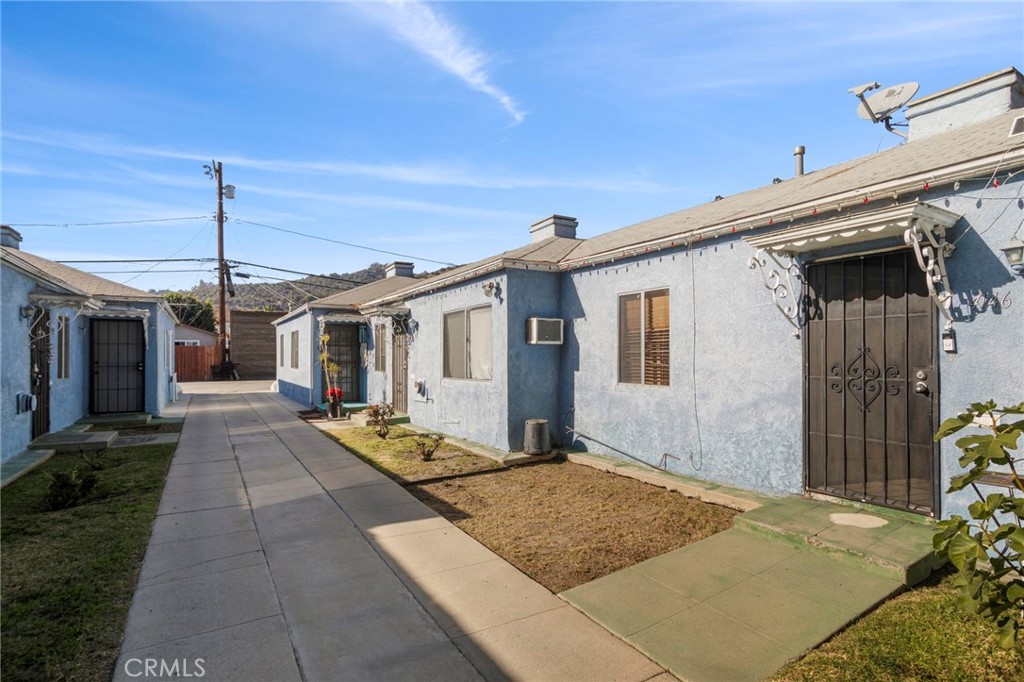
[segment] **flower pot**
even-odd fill
[[[338,402],[329,402],[327,406],[328,408],[328,414],[332,419],[336,419],[340,418],[343,414],[343,408],[342,403]]]

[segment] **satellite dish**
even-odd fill
[[[893,124],[890,117],[901,109],[917,92],[920,84],[912,82],[882,88],[878,82],[872,82],[849,89],[860,101],[857,112],[860,117],[874,123],[883,122],[887,130],[903,137],[908,137],[905,133],[894,129],[894,125],[906,126],[906,124]],[[866,98],[865,93],[876,89],[880,91]]]
[[[888,118],[904,106],[918,92],[919,84],[915,82],[910,82],[884,88],[867,98],[863,98],[857,109],[857,113],[861,118],[875,122]]]

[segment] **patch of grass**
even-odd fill
[[[979,617],[966,612],[957,602],[957,588],[952,585],[953,576],[944,571],[915,588],[887,602],[802,659],[786,667],[771,679],[776,682],[860,682],[864,680],[903,682],[1007,682],[1024,680],[1024,647],[1020,646],[1008,651],[997,648],[994,628]]]
[[[500,464],[489,459],[476,455],[449,443],[443,443],[435,452],[432,460],[424,462],[416,454],[416,438],[423,439],[424,435],[399,426],[392,426],[386,441],[378,437],[374,427],[351,427],[331,429],[323,432],[350,451],[393,479],[403,483],[418,481],[438,477],[501,468]]]
[[[89,432],[103,432],[116,431],[122,436],[142,435],[160,433],[181,433],[183,423],[169,423],[151,424],[135,426],[99,425],[92,425],[86,430]]]
[[[127,615],[174,446],[152,445],[107,450],[94,456],[103,467],[95,471],[97,485],[77,507],[47,512],[43,503],[50,472],[69,469],[82,461],[78,454],[58,454],[4,489],[0,498],[0,590],[3,596],[0,617],[0,659],[4,680],[110,680]]]
[[[728,529],[737,511],[695,500],[653,485],[563,461],[550,461],[481,475],[419,485],[409,490],[433,509],[555,594]]]

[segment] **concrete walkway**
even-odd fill
[[[114,680],[135,680],[147,658],[195,671],[200,658],[205,680],[504,680],[629,680],[672,679],[661,668],[427,508],[398,485],[348,453],[294,415],[299,406],[273,393],[193,394],[176,454],[172,463],[131,610]]]

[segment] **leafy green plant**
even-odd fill
[[[392,404],[384,402],[371,405],[366,410],[367,422],[371,425],[375,427],[377,436],[383,439],[387,439],[390,428],[390,420],[395,414],[395,410]]]
[[[425,439],[415,438],[416,454],[422,461],[431,461],[435,452],[445,440],[445,436],[441,434],[428,434]]]
[[[983,433],[961,437],[954,443],[963,453],[958,462],[968,472],[954,477],[947,492],[954,492],[971,487],[979,499],[968,506],[971,521],[955,515],[938,523],[938,531],[933,540],[937,555],[950,561],[959,571],[957,582],[961,590],[961,601],[964,606],[994,623],[998,627],[1000,647],[1011,648],[1024,625],[1024,482],[1021,469],[1024,464],[1024,456],[1017,455],[1018,442],[1024,430],[1024,419],[1009,421],[1015,415],[1024,415],[1024,403],[1003,407],[989,401],[984,403],[973,403],[966,412],[943,422],[935,436],[938,441],[971,426],[980,427]],[[984,475],[993,480],[994,467],[1000,467],[998,482],[1008,491],[983,495],[978,485]]]
[[[73,507],[80,503],[96,485],[97,479],[93,473],[87,472],[83,474],[78,465],[69,469],[60,471],[49,472],[49,480],[43,500],[45,507],[52,511]]]

